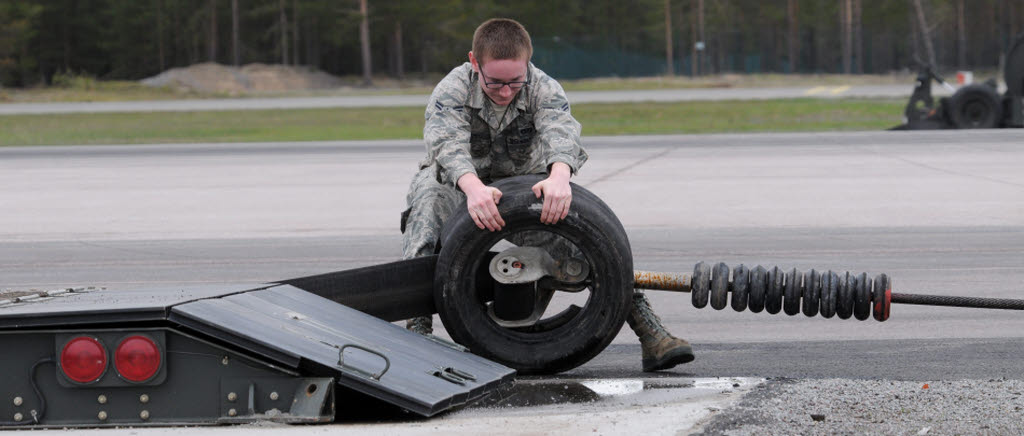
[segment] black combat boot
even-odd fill
[[[667,369],[694,360],[694,356],[691,346],[687,341],[675,337],[668,332],[661,323],[660,319],[653,311],[645,295],[636,291],[633,295],[632,307],[627,318],[627,322],[635,334],[639,337],[642,348],[642,367],[644,372],[652,372]]]

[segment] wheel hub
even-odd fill
[[[487,303],[488,316],[498,325],[508,328],[526,327],[534,325],[543,315],[556,291],[579,292],[586,288],[586,280],[591,270],[585,261],[575,258],[555,260],[546,250],[536,247],[514,247],[501,252],[492,259],[488,267],[490,275],[495,281],[493,301]]]

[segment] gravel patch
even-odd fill
[[[809,380],[775,379],[757,387],[734,406],[725,410],[703,428],[703,435],[819,435],[876,434],[899,435],[1024,435],[1024,381],[1005,379],[942,381],[929,382],[907,381],[829,379]]]
[[[246,92],[260,92],[336,88],[344,83],[342,79],[311,67],[261,64],[257,63],[236,67],[211,63],[202,63],[185,67],[173,68],[152,77],[141,80],[141,84],[157,87],[170,86],[184,90],[204,92],[216,92],[234,94]]]

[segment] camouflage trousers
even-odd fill
[[[465,207],[466,199],[465,194],[453,186],[439,183],[436,179],[436,167],[430,166],[416,173],[411,182],[407,196],[408,215],[403,218],[403,259],[407,259],[435,254],[442,227],[445,221],[459,208]]]

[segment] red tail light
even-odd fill
[[[80,336],[72,339],[65,344],[60,355],[60,365],[65,375],[72,380],[79,383],[90,383],[100,378],[106,370],[107,362],[107,356],[106,351],[100,342],[95,338],[84,336]]]
[[[143,382],[152,378],[160,368],[161,360],[160,350],[154,341],[144,336],[137,335],[124,338],[117,347],[114,356],[114,364],[117,371],[124,379],[134,382]]]

